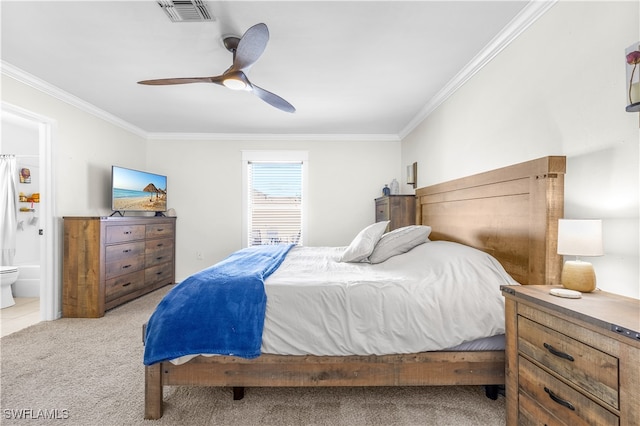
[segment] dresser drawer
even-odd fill
[[[158,223],[150,224],[146,225],[146,238],[155,238],[168,237],[172,237],[174,233],[173,225],[170,221],[165,223]]]
[[[145,284],[148,285],[166,281],[166,284],[173,284],[173,261],[168,263],[164,263],[156,266],[150,267],[145,269]]]
[[[567,380],[615,409],[619,408],[619,398],[618,391],[619,363],[617,358],[521,316],[518,316],[518,350],[540,364],[548,368]]]
[[[570,387],[543,370],[525,358],[520,355],[519,360],[519,424],[533,424],[596,425],[619,425],[619,417]]]
[[[105,267],[106,271],[106,279],[108,279],[140,270],[144,269],[144,254],[140,253],[139,255],[127,257],[128,258],[119,259],[112,262],[107,262]]]
[[[143,239],[145,238],[145,225],[116,225],[112,226],[106,226],[106,243],[108,244],[131,241]]]
[[[145,253],[148,254],[156,250],[160,250],[173,249],[174,242],[172,238],[168,238],[166,239],[160,239],[148,240],[145,245]]]
[[[136,272],[123,275],[112,279],[106,280],[105,287],[105,301],[108,302],[126,294],[144,287],[145,286],[144,277],[145,279],[144,271],[141,270]]]
[[[163,249],[155,249],[147,251],[145,255],[145,267],[148,267],[171,261],[173,258],[173,249],[170,247]]]
[[[142,240],[138,242],[106,246],[105,250],[106,262],[108,263],[116,261],[122,259],[135,257],[144,253],[145,251],[145,244]]]

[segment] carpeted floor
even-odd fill
[[[1,376],[0,389],[0,424],[5,425],[53,424],[76,425],[350,425],[505,425],[505,399],[501,396],[495,401],[485,398],[483,387],[313,388],[248,388],[242,401],[233,401],[231,389],[173,387],[165,391],[164,417],[156,421],[144,421],[144,380],[142,334],[141,327],[168,289],[164,288],[110,311],[101,319],[64,319],[41,323],[0,339]]]

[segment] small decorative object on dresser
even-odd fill
[[[63,317],[84,317],[95,318],[104,316],[105,311],[164,286],[175,282],[175,217],[153,217],[64,217],[63,297]]]
[[[523,286],[501,286],[505,299],[507,425],[559,424],[566,425],[582,424],[636,426],[640,416],[640,300],[601,291],[583,294],[579,299],[554,297],[549,291],[559,286],[525,285]]]
[[[390,183],[389,185],[390,189],[390,195],[399,195],[400,191],[399,190],[399,185],[398,181],[394,178]]]
[[[381,197],[375,199],[375,222],[390,221],[387,231],[391,231],[398,228],[416,224],[416,218],[415,195],[390,195]]]

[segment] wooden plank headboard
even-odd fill
[[[432,226],[430,239],[460,242],[489,253],[496,257],[511,276],[522,284],[559,284],[563,257],[557,254],[557,236],[558,220],[564,215],[564,176],[566,169],[566,157],[550,156],[422,188],[416,189],[416,223]]]

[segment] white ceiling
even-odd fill
[[[12,76],[45,82],[92,105],[149,136],[170,133],[195,134],[324,135],[370,135],[402,137],[467,77],[514,37],[536,16],[537,2],[510,1],[205,1],[216,21],[200,23],[172,23],[155,1],[1,1],[2,71]],[[221,74],[232,63],[232,55],[222,45],[222,35],[242,35],[250,26],[263,21],[270,30],[270,41],[263,55],[247,74],[253,83],[286,99],[296,107],[296,114],[282,113],[249,92],[236,92],[219,85],[202,83],[170,86],[143,86],[135,83],[144,79],[211,76]]]

